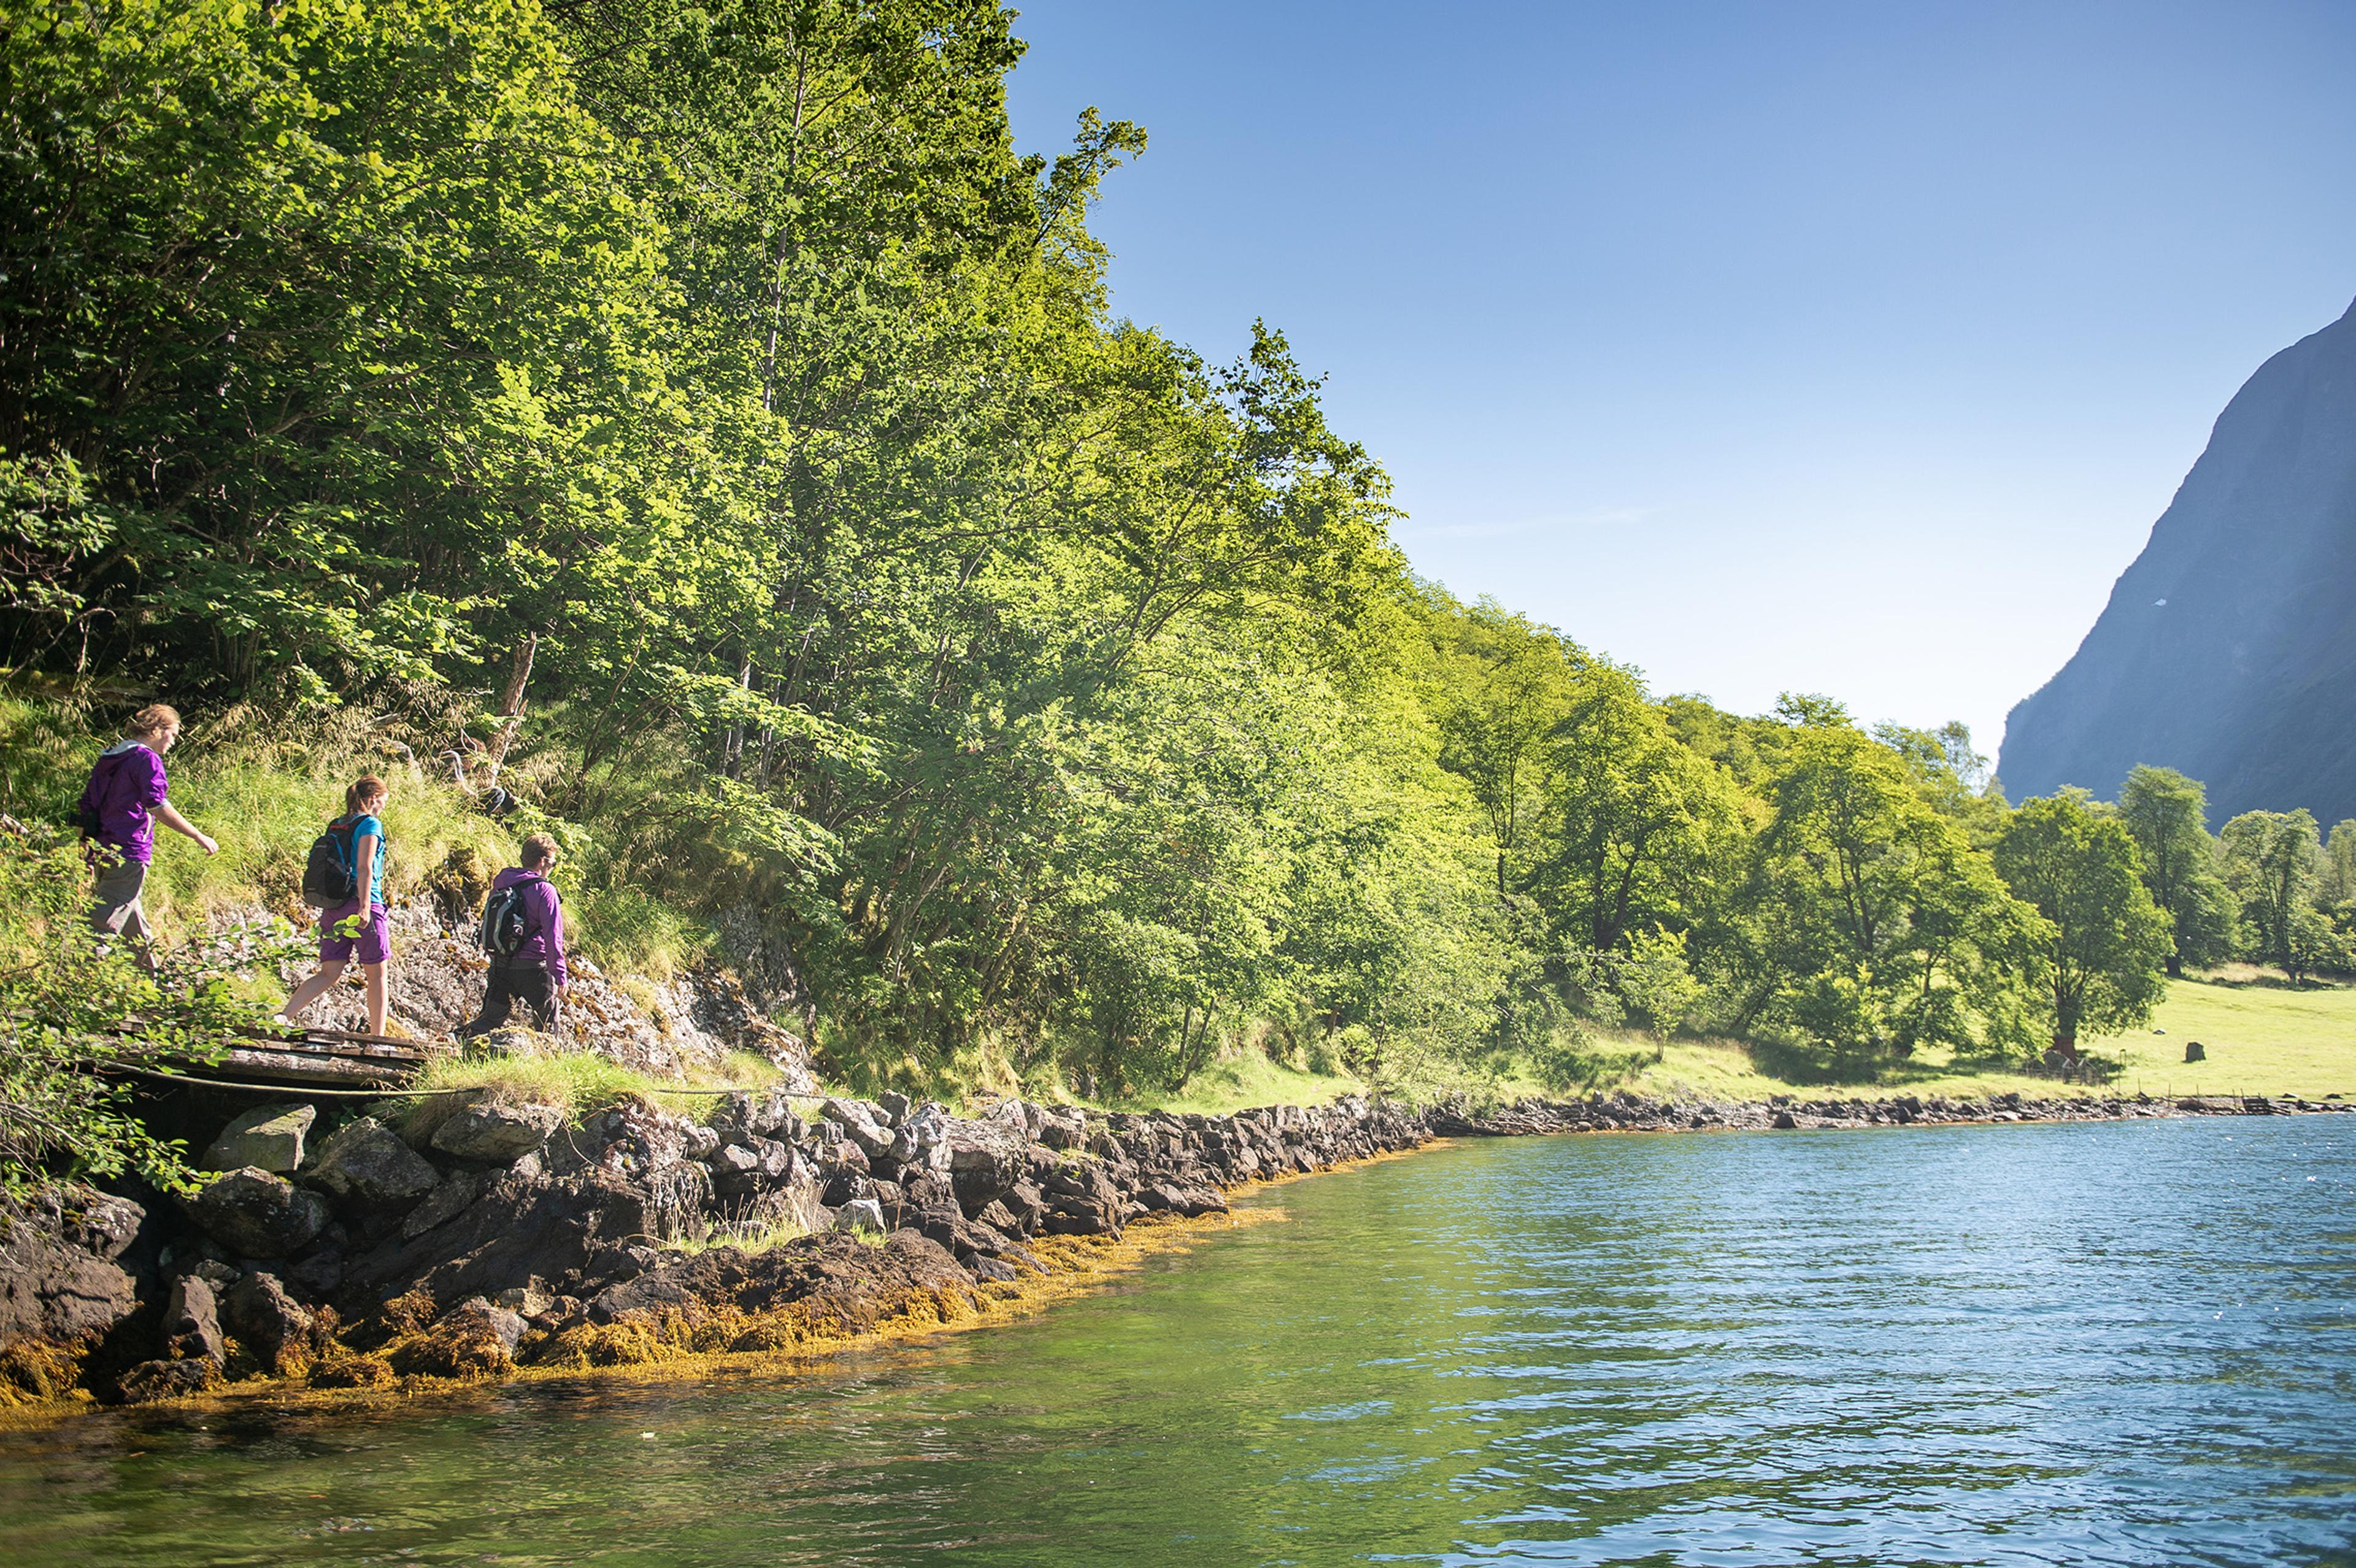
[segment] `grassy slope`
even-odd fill
[[[2356,1097],[2356,986],[2297,989],[2235,977],[2172,982],[2149,1029],[2091,1042],[2104,1055],[2122,1056],[2127,1068],[2119,1088],[2178,1095],[2298,1093],[2317,1099],[2331,1092]],[[2019,1093],[2040,1095],[2096,1092],[2018,1073],[1953,1072],[1940,1053],[1928,1053],[1905,1074],[1871,1086],[1793,1083],[1758,1071],[1740,1044],[1679,1040],[1670,1046],[1663,1061],[1647,1065],[1620,1083],[1640,1093],[1676,1093],[1717,1099],[1757,1099],[1782,1093],[1804,1097]],[[2202,1041],[2210,1058],[2205,1063],[2183,1064],[2183,1045],[2191,1040]]]
[[[2094,1049],[2126,1061],[2121,1090],[2162,1094],[2340,1094],[2356,1099],[2356,985],[2293,989],[2239,969],[2215,978],[2172,981],[2150,1029],[2094,1042]],[[2019,1073],[1954,1071],[1941,1053],[1928,1053],[1905,1074],[1873,1084],[1797,1083],[1761,1072],[1739,1042],[1681,1040],[1671,1043],[1660,1062],[1644,1061],[1629,1073],[1597,1083],[1648,1095],[1726,1100],[1760,1100],[1773,1095],[1880,1098],[1904,1093],[1981,1096],[2009,1092],[2041,1097],[2103,1092]],[[1150,1102],[1154,1108],[1213,1112],[1280,1102],[1317,1103],[1360,1085],[1350,1080],[1301,1073],[1250,1058],[1218,1063],[1183,1093]],[[1509,1074],[1501,1080],[1465,1084],[1477,1097],[1550,1093],[1522,1074]],[[2182,1048],[2193,1040],[2205,1045],[2208,1061],[2186,1065]],[[1650,1043],[1632,1039],[1619,1043],[1631,1057],[1651,1055]]]
[[[2229,978],[2222,982],[2174,981],[2153,1022],[2165,1034],[2144,1032],[2100,1043],[2105,1054],[2125,1048],[2126,1084],[2157,1093],[2220,1094],[2297,1093],[2317,1098],[2331,1092],[2356,1097],[2356,987],[2338,986],[2297,989]],[[2209,1060],[2190,1065],[2182,1061],[2186,1042],[2202,1042]]]

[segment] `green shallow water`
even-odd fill
[[[2356,1116],[1864,1132],[1530,1139],[1462,1145],[1264,1192],[1290,1220],[1234,1232],[1028,1323],[840,1360],[817,1372],[662,1385],[532,1384],[374,1415],[281,1421],[98,1417],[61,1432],[0,1435],[0,1534],[13,1563],[2356,1563]]]

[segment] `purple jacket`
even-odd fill
[[[126,860],[145,864],[152,859],[155,833],[153,810],[166,800],[168,785],[162,758],[142,742],[126,739],[107,749],[96,763],[80,802],[85,809],[96,808],[102,820],[96,841],[116,847]]]
[[[515,955],[499,962],[518,966],[544,965],[552,982],[561,987],[568,982],[564,948],[563,922],[560,898],[552,884],[538,873],[511,867],[499,872],[493,881],[494,893],[519,883],[524,884],[521,900],[525,912],[525,936]]]

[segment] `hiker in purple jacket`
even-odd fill
[[[94,767],[80,802],[80,813],[97,883],[90,919],[99,933],[130,938],[142,965],[155,967],[143,901],[144,886],[155,848],[155,826],[158,822],[195,841],[209,857],[218,852],[218,842],[192,825],[167,801],[168,783],[163,759],[176,742],[183,725],[179,713],[168,705],[154,704],[133,715],[123,740],[104,752]]]
[[[549,876],[558,859],[557,844],[547,835],[533,835],[522,846],[522,864],[497,874],[486,907],[478,938],[489,959],[486,997],[478,1016],[455,1032],[466,1040],[504,1026],[516,1000],[525,1003],[541,1030],[554,1030],[559,1020],[562,993],[568,984],[561,900]]]

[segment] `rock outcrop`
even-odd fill
[[[2011,798],[2043,795],[2072,784],[2110,799],[2136,763],[2174,767],[2207,784],[2212,828],[2243,810],[2310,808],[2324,827],[2356,815],[2356,305],[2336,323],[2274,356],[2248,380],[2220,417],[2208,444],[2074,656],[2045,686],[2011,710],[1997,772]]]
[[[898,1095],[823,1101],[805,1121],[780,1094],[716,1096],[701,1120],[629,1101],[562,1127],[552,1113],[479,1102],[395,1126],[363,1115],[337,1129],[293,1180],[251,1167],[224,1174],[178,1209],[91,1196],[16,1221],[0,1253],[0,1399],[55,1399],[77,1383],[103,1399],[178,1398],[262,1375],[337,1388],[380,1386],[402,1378],[493,1377],[519,1365],[595,1366],[689,1351],[787,1349],[864,1333],[894,1321],[936,1326],[1057,1270],[1143,1220],[1220,1213],[1229,1187],[1416,1147],[1436,1136],[1875,1125],[2206,1114],[2283,1114],[2345,1107],[2296,1100],[2156,1102],[2147,1098],[1793,1100],[1742,1104],[1652,1100],[1623,1093],[1480,1109],[1444,1104],[1423,1112],[1362,1097],[1217,1115],[1094,1114],[1009,1102],[970,1119]]]

